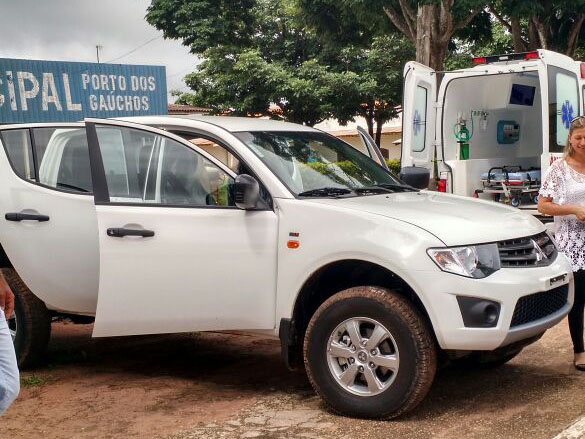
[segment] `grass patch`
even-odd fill
[[[48,379],[46,378],[41,377],[33,375],[25,377],[21,377],[20,381],[21,387],[38,387],[44,385],[48,383]]]

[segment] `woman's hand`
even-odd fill
[[[6,319],[10,318],[14,309],[14,295],[4,277],[0,271],[0,308],[2,308],[4,312]]]
[[[575,212],[574,213],[578,220],[583,221],[585,221],[585,207],[580,206],[576,206],[575,208]]]

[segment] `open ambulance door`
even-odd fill
[[[437,82],[436,73],[433,69],[416,62],[409,62],[405,66],[404,73],[403,114],[401,168],[416,166],[428,168],[432,176],[432,163],[434,156],[436,120],[436,96]]]
[[[543,141],[545,146],[541,158],[541,173],[545,174],[550,164],[562,156],[569,132],[570,124],[573,118],[583,114],[582,106],[581,71],[579,64],[565,55],[541,49],[537,51],[538,56],[544,63],[546,67],[546,76],[541,71],[541,83],[547,84],[543,101],[543,124],[545,128]]]

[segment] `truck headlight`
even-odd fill
[[[429,249],[427,252],[431,258],[438,266],[443,271],[471,278],[483,278],[500,269],[500,265],[499,254],[497,244],[486,244],[482,245],[468,246],[445,248]]]

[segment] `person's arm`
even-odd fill
[[[6,319],[10,318],[14,309],[14,295],[10,287],[4,277],[0,270],[0,306],[4,311]]]
[[[19,374],[13,341],[7,323],[4,318],[2,311],[0,311],[0,416],[4,413],[17,397],[20,391],[20,385]],[[14,310],[14,295],[0,270],[0,307],[4,308],[4,313],[8,319]]]
[[[558,216],[575,215],[579,221],[585,221],[585,207],[581,206],[568,204],[569,205],[561,205],[554,203],[552,197],[546,197],[540,196],[538,203],[538,211],[543,214],[554,216]]]

